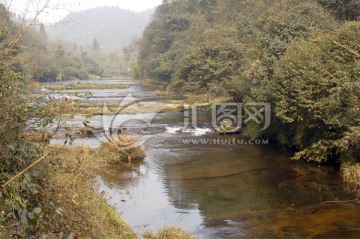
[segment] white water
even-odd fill
[[[213,132],[213,130],[209,128],[195,128],[177,127],[166,127],[166,132],[169,133],[173,134],[182,133],[191,133],[195,135],[196,136],[202,136]]]

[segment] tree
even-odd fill
[[[176,92],[205,93],[209,93],[214,96],[220,96],[225,94],[228,85],[238,68],[241,61],[242,44],[238,42],[236,37],[237,31],[236,29],[219,25],[206,31],[203,36],[203,39],[198,42],[195,42],[184,55],[177,67],[178,69],[172,82],[168,88]]]
[[[311,161],[322,162],[329,159],[345,161],[354,160],[360,163],[360,122],[359,118],[360,108],[360,26],[358,22],[345,24],[335,35],[321,32],[308,40],[303,40],[292,46],[276,66],[275,90],[276,104],[276,116],[285,124],[288,131],[288,143],[294,145],[301,150],[294,158],[299,159],[305,159]]]
[[[169,84],[173,77],[180,60],[189,45],[194,41],[200,38],[209,23],[213,11],[212,9],[216,6],[215,1],[195,1],[197,2],[182,0],[180,1],[167,1],[158,7],[155,13],[153,20],[144,31],[143,38],[138,42],[139,49],[138,62],[136,74],[138,78],[149,78],[167,84]],[[202,11],[197,10],[202,9]]]
[[[43,23],[41,23],[40,27],[39,32],[42,37],[47,40],[48,38],[45,28]]]
[[[282,57],[290,46],[299,40],[309,38],[315,28],[330,31],[336,29],[337,25],[334,19],[319,6],[311,0],[299,1],[278,0],[272,2],[258,19],[257,26],[260,26],[260,33],[257,37],[259,43],[250,45],[250,57],[252,58],[248,63],[249,65],[244,67],[243,72],[248,76],[244,79],[249,82],[251,90],[247,97],[250,100],[261,102],[273,102],[272,96],[274,91],[272,83],[274,76],[274,66]],[[257,39],[251,39],[254,41]]]
[[[93,42],[92,49],[92,51],[100,51],[101,49],[99,44],[96,38],[95,38]]]

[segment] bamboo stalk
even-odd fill
[[[29,166],[19,173],[4,184],[0,187],[3,188],[4,188],[9,184],[20,177],[23,174],[35,165],[44,159],[50,154],[48,153],[46,154],[34,162]]]

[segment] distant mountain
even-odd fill
[[[100,7],[102,8],[97,8],[69,14],[61,21],[53,25],[46,26],[46,32],[50,39],[59,38],[75,43],[79,46],[91,46],[95,38],[97,39],[101,48],[102,49],[106,50],[123,47],[129,45],[133,39],[140,38],[144,29],[146,28],[154,12],[154,9],[138,13],[116,7]]]

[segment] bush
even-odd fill
[[[290,137],[288,144],[301,150],[294,159],[305,159],[309,161],[323,162],[329,159],[345,161],[355,161],[360,162],[360,158],[358,142],[360,141],[359,115],[360,111],[360,69],[358,59],[360,55],[360,22],[346,23],[336,34],[322,33],[316,34],[313,39],[300,41],[289,50],[276,66],[275,89],[274,94],[276,105],[275,109],[276,115],[287,127]]]
[[[22,137],[30,119],[32,119],[36,111],[37,106],[29,106],[24,96],[26,96],[26,82],[5,66],[1,64],[0,69],[0,136],[0,186],[3,185],[21,170],[28,166],[31,162],[39,157],[41,152],[37,147],[25,141]],[[10,183],[7,187],[1,188],[0,195],[0,226],[6,225],[10,222],[14,223],[15,227],[13,232],[17,237],[27,233],[33,233],[37,224],[39,215],[39,209],[35,198],[39,193],[39,186],[33,182],[32,173],[25,173],[18,181]]]

